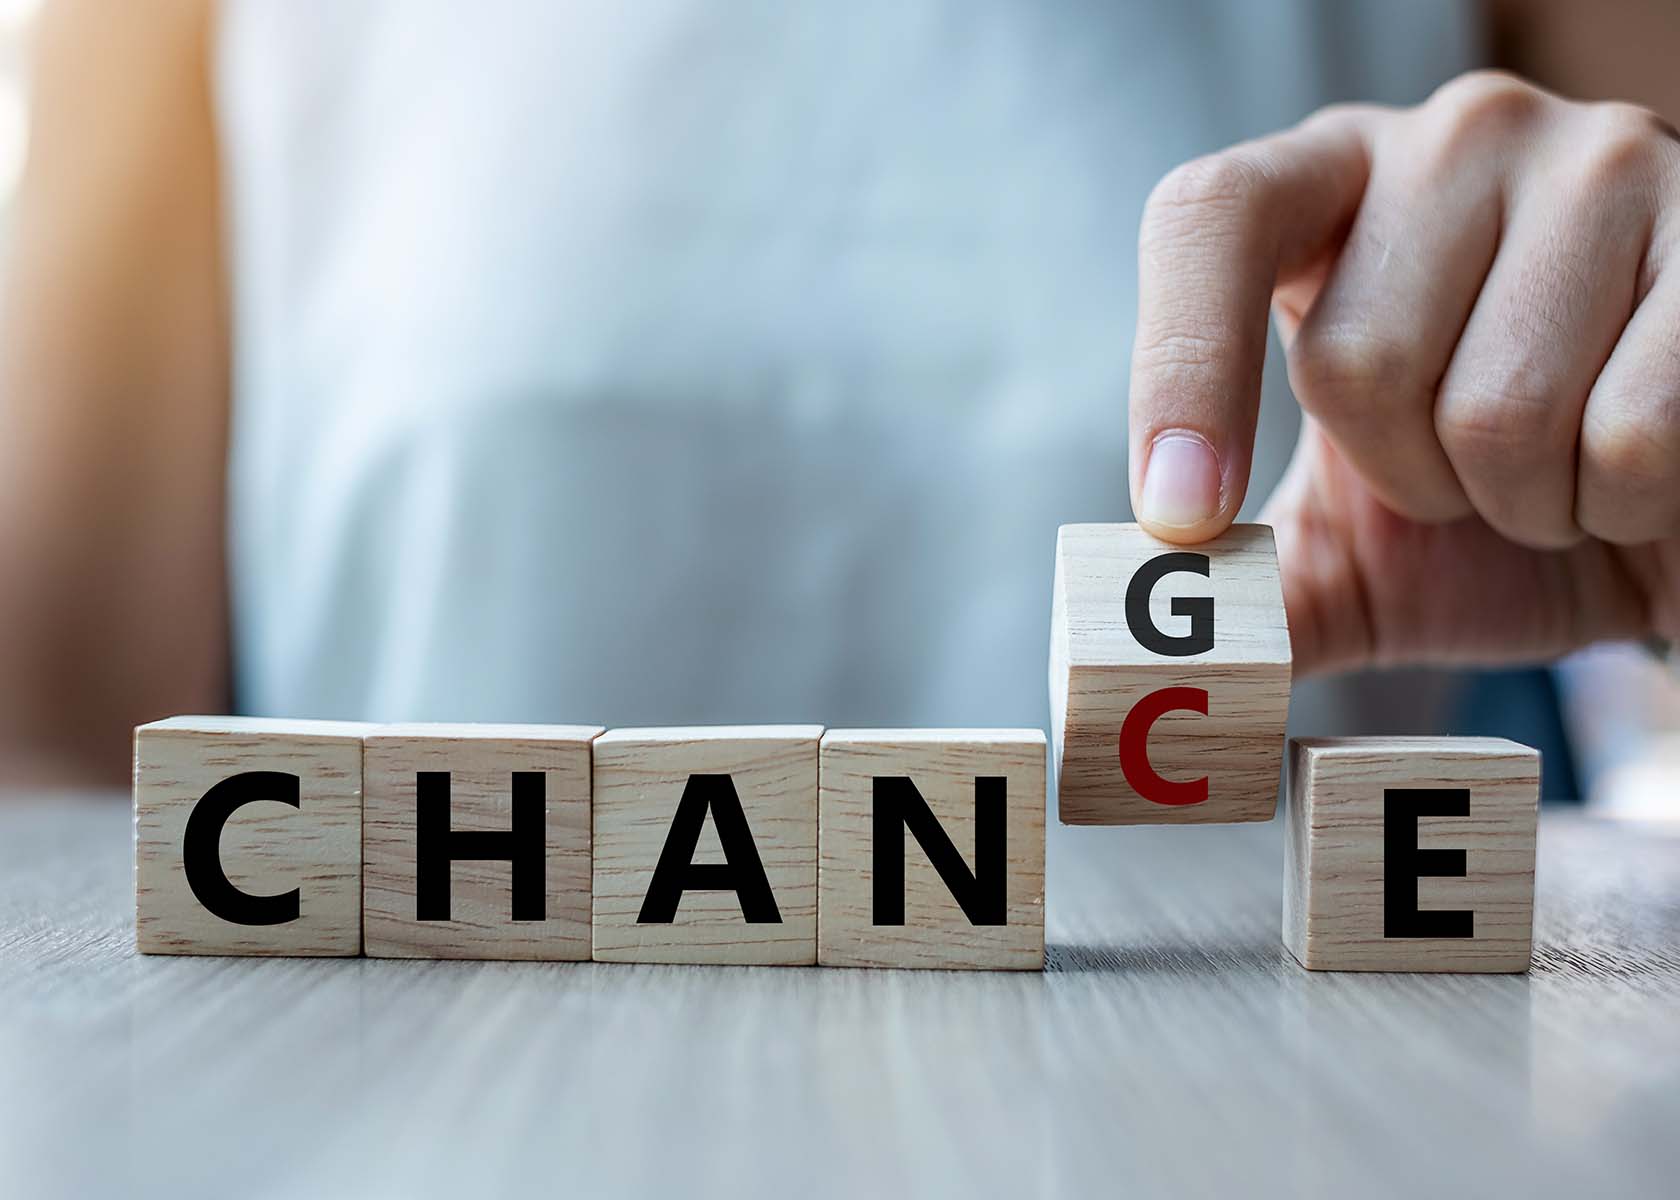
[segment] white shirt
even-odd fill
[[[808,720],[834,725],[1043,725],[1054,530],[1062,522],[1127,519],[1125,411],[1140,209],[1151,184],[1177,161],[1279,127],[1338,97],[1413,102],[1473,60],[1473,8],[1455,3],[851,0],[846,3],[494,0],[224,0],[217,74],[234,273],[236,376],[230,499],[237,685],[242,710],[321,717],[663,723]],[[1271,487],[1293,441],[1294,407],[1272,362],[1251,510]]]

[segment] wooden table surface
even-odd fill
[[[1680,1178],[1680,836],[1547,813],[1541,830],[1536,962],[1528,977],[1308,975],[1279,948],[1281,846],[1277,826],[1051,830],[1047,970],[1041,975],[591,965],[141,958],[133,952],[129,811],[120,797],[103,801],[0,801],[0,1195],[486,1195],[529,1188],[540,1195],[1042,1195],[1539,1196],[1676,1195]]]

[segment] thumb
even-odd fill
[[[1246,496],[1259,404],[1268,319],[1274,287],[1313,265],[1340,244],[1359,204],[1368,175],[1370,134],[1381,110],[1349,107],[1326,110],[1291,130],[1193,161],[1171,172],[1152,193],[1143,216],[1139,248],[1139,302],[1130,391],[1131,499],[1138,520],[1155,536],[1174,542],[1201,542],[1222,532],[1234,519]]]

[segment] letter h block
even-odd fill
[[[1283,941],[1298,961],[1311,970],[1345,971],[1522,972],[1530,965],[1540,763],[1538,751],[1504,739],[1436,737],[1299,738],[1290,743],[1290,777],[1285,849]]]
[[[366,952],[369,957],[584,960],[590,958],[591,818],[591,742],[603,731],[592,726],[410,724],[377,726],[365,741],[364,914]]]
[[[1291,652],[1274,540],[1269,526],[1236,525],[1212,541],[1189,547],[1160,542],[1134,524],[1068,525],[1059,530],[1054,581],[1050,667],[1053,749],[1061,822],[1094,825],[1263,821],[1275,814],[1289,703]]]

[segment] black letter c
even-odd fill
[[[229,881],[220,861],[219,842],[224,825],[238,808],[256,801],[274,801],[301,809],[299,776],[283,772],[253,771],[227,777],[209,789],[196,804],[185,825],[182,866],[190,889],[206,910],[225,921],[246,926],[266,926],[282,924],[298,919],[300,909],[300,889],[272,896],[257,896],[241,891]]]

